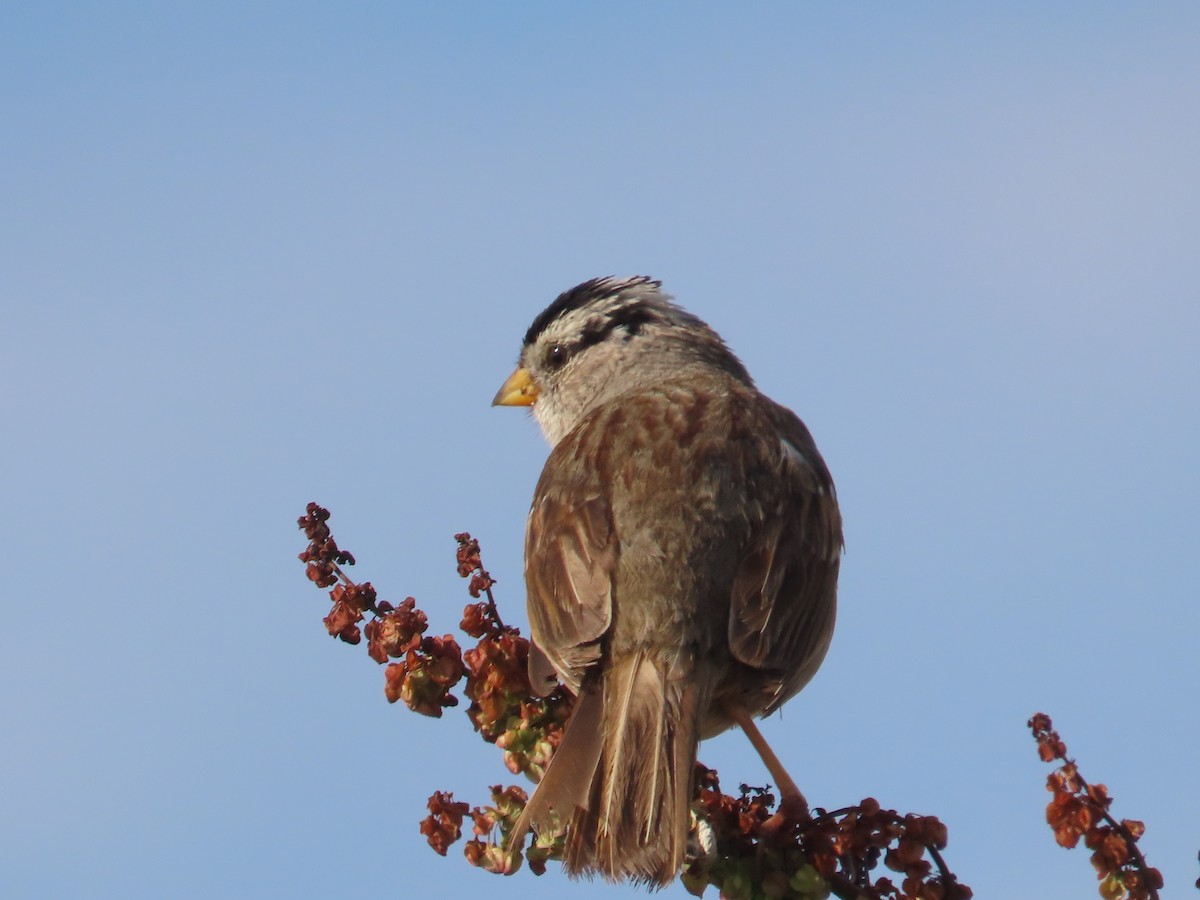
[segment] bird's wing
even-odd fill
[[[600,640],[611,625],[613,584],[618,560],[618,549],[609,500],[593,467],[563,462],[580,451],[579,441],[590,436],[570,435],[555,447],[538,483],[527,524],[526,545],[528,608],[532,633],[530,676],[534,689],[542,693],[552,688],[554,675],[577,694],[585,671],[600,659]]]
[[[755,528],[735,574],[732,589],[729,629],[730,650],[738,660],[755,668],[789,673],[783,690],[792,694],[812,676],[824,655],[832,633],[836,602],[836,583],[842,545],[841,519],[832,479],[806,427],[792,412],[764,398],[765,411],[780,439],[760,441],[756,451],[765,470],[774,474],[775,489],[763,493],[760,524]]]

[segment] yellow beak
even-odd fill
[[[518,367],[499,389],[492,402],[492,406],[530,406],[537,400],[538,390],[532,381],[527,370],[522,367]]]

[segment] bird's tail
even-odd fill
[[[668,670],[665,661],[634,653],[614,663],[597,682],[583,688],[559,748],[511,837],[519,842],[528,828],[554,827],[552,812],[568,824],[564,865],[571,876],[599,874],[610,880],[632,880],[662,887],[673,881],[684,862],[689,826],[689,814],[703,690],[696,680]]]

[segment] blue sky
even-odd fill
[[[1145,852],[1176,894],[1197,876],[1197,565],[1200,207],[1200,10],[1193,4],[826,5],[608,4],[44,4],[0,9],[0,285],[6,631],[0,662],[0,894],[16,897],[356,897],[487,891],[499,899],[568,888],[560,873],[497,879],[431,853],[415,830],[429,792],[445,787],[476,803],[509,774],[458,713],[431,723],[383,701],[382,669],[323,634],[324,597],[303,581],[295,519],[312,498],[332,508],[334,532],[388,599],[416,595],[439,633],[453,629],[466,597],[453,565],[455,531],[478,535],[507,615],[522,619],[521,542],[524,514],[547,449],[530,420],[488,406],[532,317],[560,291],[592,275],[650,273],[724,335],[765,389],[808,422],[837,480],[848,534],[838,631],[822,673],[765,728],[813,803],[832,807],[873,795],[888,807],[937,814],[950,826],[949,861],[978,896],[1095,897],[1087,855],[1059,850],[1043,820],[1045,774],[1024,724],[1035,710],[1051,713],[1087,777],[1109,784],[1118,814],[1146,820]],[[701,749],[731,784],[767,780],[743,738],[726,734]],[[615,896],[626,889],[582,883],[569,896]]]

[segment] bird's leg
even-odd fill
[[[809,818],[809,808],[806,800],[748,713],[739,706],[729,702],[726,706],[726,711],[746,735],[764,763],[780,792],[780,805],[777,813],[773,820],[778,819],[774,831],[786,821],[798,822]]]

